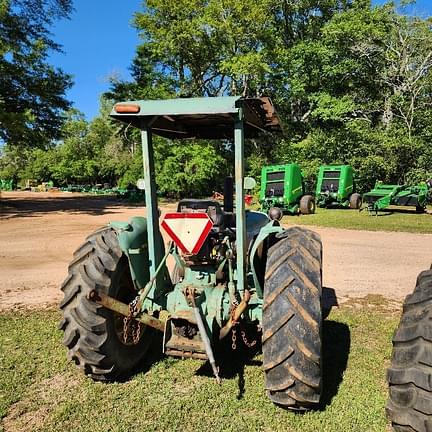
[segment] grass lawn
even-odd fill
[[[400,210],[392,212],[379,212],[377,216],[368,214],[366,210],[360,212],[355,210],[345,209],[326,209],[316,208],[316,214],[295,216],[283,216],[282,223],[286,224],[313,225],[318,226],[339,228],[360,230],[381,231],[394,231],[420,233],[432,233],[432,213],[416,214],[414,210]]]
[[[385,372],[391,352],[391,336],[399,318],[399,313],[390,312],[378,302],[371,306],[355,304],[356,308],[345,306],[333,311],[324,326],[324,405],[322,410],[303,414],[291,413],[276,407],[266,398],[259,355],[218,386],[213,379],[203,373],[202,362],[195,360],[177,360],[170,358],[160,360],[145,372],[140,372],[125,382],[112,384],[96,383],[84,377],[78,369],[66,360],[66,353],[61,344],[61,333],[55,328],[60,317],[57,312],[0,313],[0,430],[11,431],[131,431],[135,430],[158,431],[285,431],[290,432],[307,431],[311,432],[384,431],[387,424],[384,409],[386,398]]]

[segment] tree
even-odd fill
[[[239,2],[235,0],[148,0],[144,11],[136,14],[135,23],[143,41],[140,46],[151,58],[156,60],[156,69],[162,71],[176,83],[175,88],[177,94],[185,96],[214,96],[226,94],[253,96],[282,91],[286,83],[283,61],[287,52],[297,41],[317,38],[321,28],[334,14],[351,6],[351,0],[260,0]]]
[[[55,20],[68,17],[72,7],[72,0],[0,0],[0,139],[10,145],[29,146],[45,146],[50,140],[59,138],[63,118],[60,113],[71,105],[65,98],[65,92],[72,84],[71,77],[59,69],[55,68],[46,62],[50,50],[60,51],[60,46],[52,40],[48,29]]]
[[[221,185],[226,174],[229,172],[224,159],[210,143],[195,143],[166,146],[162,149],[166,152],[163,159],[159,157],[156,163],[156,178],[159,190],[165,194],[177,197],[188,196],[187,197],[209,195],[215,190],[220,189]]]
[[[423,20],[415,17],[407,17],[394,15],[393,17],[391,37],[386,41],[384,49],[385,61],[386,66],[381,77],[383,82],[387,89],[385,96],[385,107],[383,119],[388,127],[394,116],[399,117],[406,128],[410,139],[412,135],[418,113],[431,107],[431,101],[432,79],[431,75],[432,61],[432,33],[431,29],[432,19]]]
[[[135,23],[142,40],[131,68],[133,82],[113,80],[111,90],[106,96],[116,101],[135,99],[150,99],[180,96],[217,96],[230,94],[248,96],[273,95],[281,100],[288,85],[287,73],[283,69],[287,52],[297,41],[319,37],[319,29],[333,14],[350,7],[351,1],[331,0],[303,0],[299,1],[283,0],[261,0],[240,2],[233,0],[148,0],[144,11],[135,14]],[[173,143],[163,145],[155,141],[155,154],[160,190],[168,194],[181,195],[188,191],[194,195],[207,193],[216,187],[224,174],[229,172],[226,161],[222,174],[214,170],[204,170],[210,177],[208,185],[193,179],[202,175],[200,170],[192,175],[185,175],[188,166],[184,158],[198,159],[200,149],[206,152],[210,166],[221,166],[220,156],[231,163],[234,158],[226,145],[212,143],[213,151],[205,141],[188,151],[183,145]],[[256,140],[247,144],[246,153],[248,160],[247,169],[252,173],[259,173],[259,161],[271,159],[271,155],[277,145],[269,145],[269,138]],[[122,128],[121,135],[131,142],[137,141],[130,129]],[[184,171],[176,176],[177,170]]]

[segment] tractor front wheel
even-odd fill
[[[125,325],[123,316],[104,307],[88,299],[88,294],[94,289],[127,304],[137,296],[131,277],[127,258],[121,251],[115,231],[111,228],[103,228],[90,235],[82,246],[77,249],[69,266],[68,275],[61,288],[64,293],[64,298],[60,305],[63,317],[59,327],[64,333],[63,343],[68,349],[68,357],[95,380],[110,381],[128,374],[136,367],[148,350],[152,334],[152,330],[133,321],[134,330]],[[128,333],[132,330],[133,335],[124,335],[125,328]]]
[[[413,294],[407,296],[404,303],[402,317],[393,339],[393,351],[391,365],[387,374],[389,386],[389,398],[386,409],[389,418],[395,431],[400,432],[432,432],[432,269],[421,273],[418,277],[416,287]]]
[[[321,348],[322,316],[321,303],[322,287],[321,282],[322,248],[320,237],[310,230],[293,227],[276,236],[279,240],[269,249],[266,267],[264,290],[262,347],[263,351],[263,368],[265,372],[265,385],[269,398],[275,403],[293,410],[305,410],[315,408],[319,405],[321,390]]]

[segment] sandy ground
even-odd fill
[[[145,214],[143,207],[127,204],[104,197],[87,197],[79,194],[61,193],[2,192],[0,207],[0,310],[31,307],[40,308],[58,304],[62,297],[59,286],[67,273],[67,267],[73,252],[93,230],[113,220],[125,220],[134,215]],[[363,297],[369,294],[378,294],[390,299],[400,300],[413,289],[417,274],[430,266],[432,259],[432,235],[421,234],[375,232],[319,228],[314,228],[322,237],[324,249],[324,286],[335,289],[340,303],[350,297]]]

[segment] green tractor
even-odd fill
[[[216,97],[116,103],[111,114],[112,118],[141,129],[147,217],[137,216],[125,222],[114,222],[92,233],[75,252],[62,288],[65,297],[60,305],[63,317],[60,324],[69,356],[85,373],[96,380],[111,381],[130,375],[141,363],[155,357],[155,351],[179,358],[193,358],[208,361],[218,382],[223,375],[221,347],[229,348],[229,359],[242,357],[249,351],[262,350],[265,386],[268,396],[275,404],[295,410],[313,409],[319,406],[322,383],[321,339],[322,331],[322,245],[319,235],[309,230],[297,227],[285,229],[263,212],[245,211],[244,194],[244,141],[265,131],[280,130],[278,118],[269,98]],[[223,205],[214,200],[184,199],[178,203],[177,211],[160,215],[157,202],[152,139],[153,134],[170,139],[234,139],[235,183],[227,181]],[[160,226],[170,239],[164,248]],[[168,260],[175,263],[168,274]]]
[[[319,170],[316,187],[316,202],[319,207],[341,207],[355,209],[360,209],[362,202],[362,198],[360,194],[355,191],[354,170],[350,165],[322,165]]]
[[[272,213],[280,218],[284,213],[293,214],[310,214],[315,212],[315,202],[313,196],[306,193],[304,179],[299,165],[292,163],[290,164],[266,166],[262,167],[260,196],[259,200],[263,211]]]
[[[432,428],[432,265],[430,270],[423,271],[419,274],[414,292],[406,297],[403,307],[402,317],[393,338],[393,350],[390,368],[387,373],[387,378],[389,386],[389,397],[386,409],[388,416],[392,423],[393,429],[397,432],[430,432]]]

